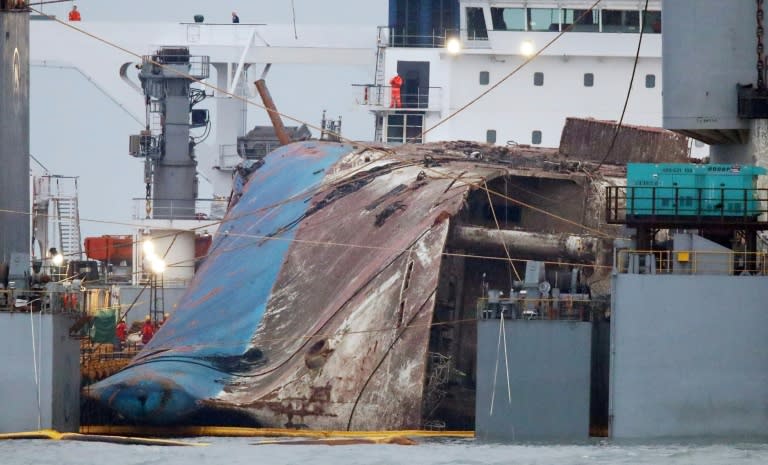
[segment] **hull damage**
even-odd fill
[[[455,427],[472,427],[476,302],[487,284],[485,276],[501,276],[495,288],[509,287],[506,277],[525,269],[525,260],[545,256],[588,266],[599,260],[602,237],[590,237],[579,224],[594,228],[600,223],[596,181],[607,182],[603,177],[583,173],[551,150],[507,149],[464,142],[363,150],[344,144],[306,142],[289,145],[270,154],[253,174],[215,236],[212,250],[170,321],[124,370],[84,391],[131,422],[154,424],[184,424],[200,410],[244,415],[260,425],[278,427],[371,430],[420,428],[436,418]],[[536,208],[520,216],[521,205],[505,200],[489,203],[483,185],[509,199],[520,199]],[[507,261],[502,243],[515,244],[513,262]],[[552,211],[572,222],[565,225],[547,215]],[[602,280],[604,276],[590,269],[585,279]],[[529,231],[546,231],[540,237]]]

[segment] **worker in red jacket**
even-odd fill
[[[141,330],[142,338],[142,343],[147,344],[152,338],[154,334],[155,330],[154,326],[151,321],[151,317],[147,316]]]
[[[73,5],[72,10],[70,10],[68,17],[69,21],[81,21],[81,16],[79,11],[78,10],[76,5]]]
[[[402,108],[401,95],[401,88],[403,84],[403,79],[397,74],[390,80],[391,90],[391,101],[390,108]]]
[[[125,320],[121,319],[116,326],[115,331],[116,336],[118,344],[118,347],[121,351],[125,347],[125,343],[127,335],[127,328]]]

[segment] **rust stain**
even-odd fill
[[[211,290],[207,293],[202,296],[198,299],[194,301],[190,301],[187,306],[193,307],[197,306],[205,302],[213,297],[222,291],[222,287],[216,287]]]

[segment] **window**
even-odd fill
[[[560,10],[557,8],[527,8],[528,30],[533,31],[559,31],[560,15]]]
[[[654,74],[647,74],[645,78],[645,87],[648,88],[655,88],[656,84],[656,78]]]
[[[584,76],[583,80],[585,88],[586,87],[593,87],[594,83],[594,74],[592,73],[585,73]]]
[[[646,33],[662,33],[661,15],[661,11],[648,11],[643,22],[643,31]]]
[[[400,114],[388,115],[387,128],[387,135],[386,139],[387,143],[403,143],[404,135],[404,116],[406,115]]]
[[[488,38],[483,9],[478,7],[467,7],[466,11],[467,28],[468,40],[475,40],[479,39],[484,40]]]
[[[584,9],[563,9],[563,20],[562,29],[572,25],[571,32],[599,32],[599,18],[597,9],[591,11]]]
[[[481,71],[479,74],[479,81],[480,85],[488,85],[489,83],[489,72],[487,71]]]
[[[534,130],[532,133],[532,144],[534,145],[538,145],[542,143],[542,132],[539,130]]]
[[[541,72],[535,72],[534,75],[534,85],[537,86],[543,86],[544,80],[544,74]]]
[[[413,143],[422,143],[421,134],[423,130],[423,114],[392,114],[387,116],[386,142],[392,144]]]
[[[490,144],[495,144],[497,139],[497,135],[496,130],[487,130],[486,135],[486,142]]]
[[[493,30],[521,31],[525,30],[525,14],[523,8],[505,8],[491,7],[491,14]]]
[[[638,10],[601,10],[602,18],[602,32],[639,32],[640,14]]]

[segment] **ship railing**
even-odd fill
[[[356,98],[357,104],[378,111],[389,109],[393,111],[440,111],[442,98],[442,87],[430,87],[417,89],[416,92],[402,92],[402,88],[400,95],[400,105],[398,106],[396,101],[392,96],[392,86],[368,84],[352,84],[352,86],[358,88],[359,92]]]
[[[691,187],[665,187],[651,186],[643,187],[607,186],[606,191],[606,222],[610,224],[629,224],[652,223],[669,226],[706,223],[729,224],[752,224],[756,227],[765,226],[768,213],[768,189],[712,187],[701,188]]]
[[[448,41],[452,38],[460,39],[462,43],[462,48],[488,48],[488,36],[487,32],[475,30],[459,29],[434,29],[425,33],[416,33],[402,27],[396,27],[380,26],[378,36],[379,46],[410,48],[442,48],[446,46]]]
[[[147,216],[147,199],[143,198],[133,198],[133,220],[146,219],[175,219],[207,221],[208,220],[218,220],[223,218],[227,208],[228,200],[223,198],[201,199],[197,199],[193,201],[188,199],[149,199],[150,210]]]
[[[182,54],[170,54],[163,53],[143,56],[143,66],[150,67],[149,75],[162,75],[166,77],[185,77],[199,80],[203,80],[210,77],[210,56],[205,56]]]
[[[650,250],[616,249],[614,253],[614,272],[621,274],[711,275],[756,276],[768,276],[768,254],[761,252],[694,250]]]
[[[0,312],[9,313],[25,313],[62,314],[78,315],[84,312],[85,306],[83,299],[84,294],[79,289],[65,288],[53,291],[45,289],[0,289]]]
[[[514,298],[501,298],[492,302],[486,297],[478,298],[476,302],[476,320],[496,319],[521,320],[550,320],[585,321],[589,320],[594,301],[590,299],[588,294],[583,294],[564,294],[559,296],[533,297],[518,296]]]

